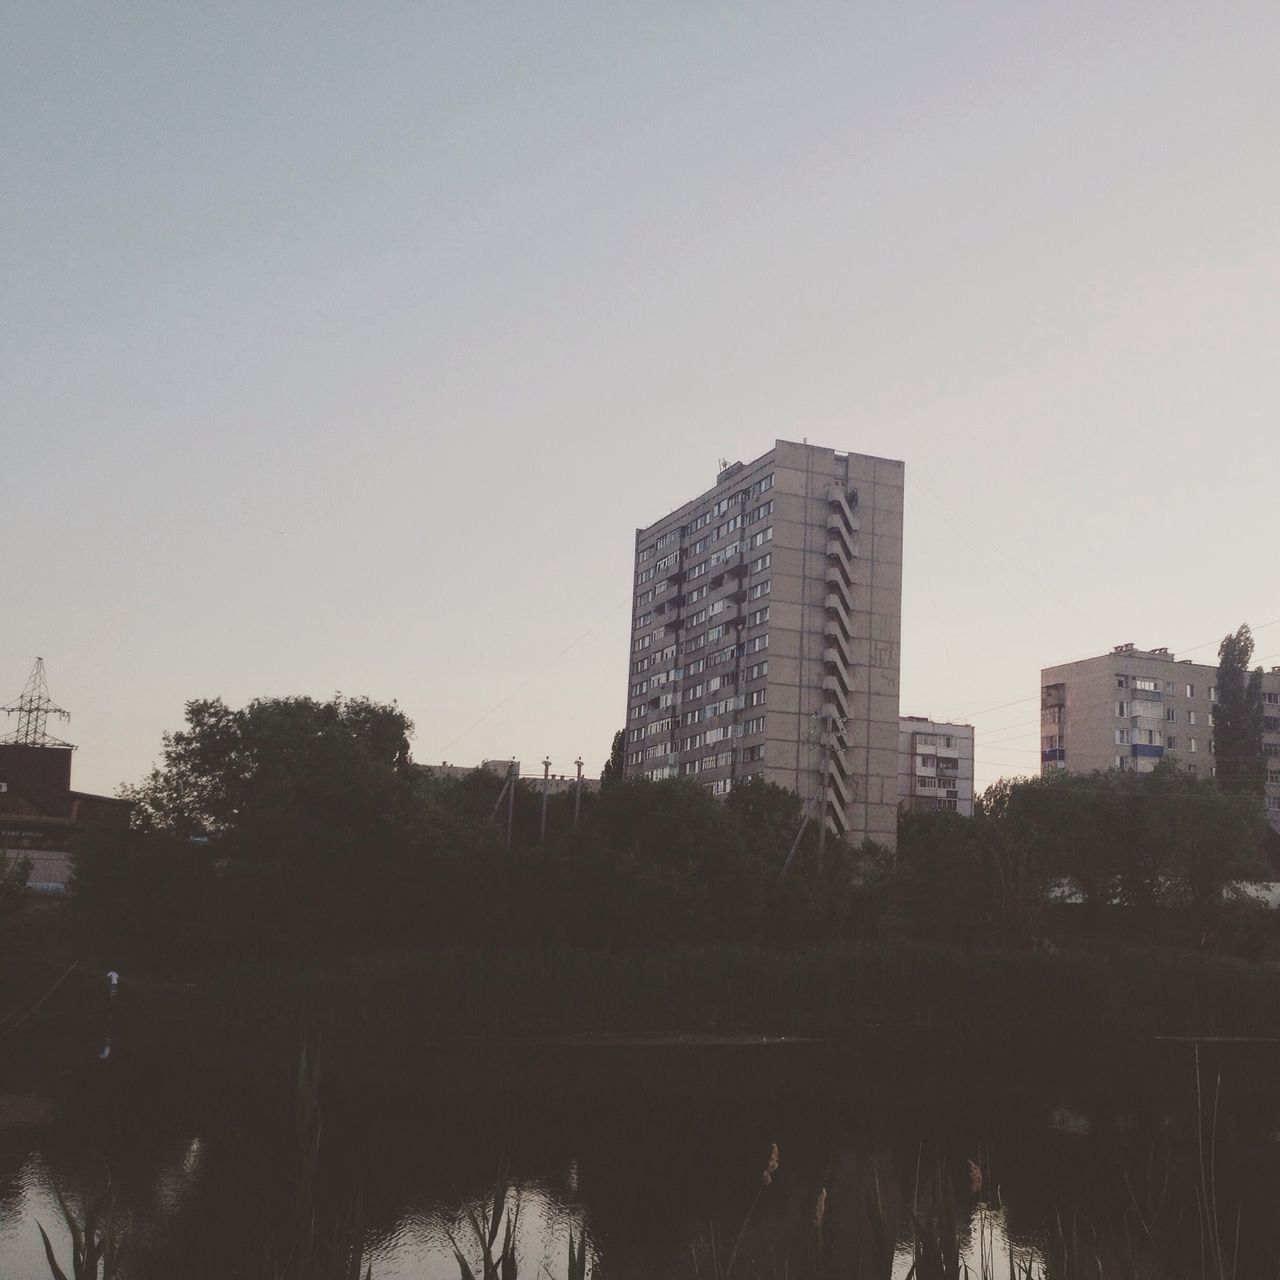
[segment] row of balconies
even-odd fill
[[[854,800],[854,785],[846,755],[847,743],[843,728],[850,715],[849,696],[853,688],[851,643],[854,632],[852,621],[854,575],[851,562],[857,557],[856,538],[859,526],[843,488],[833,485],[828,491],[826,596],[824,600],[827,616],[824,632],[824,657],[822,742],[826,770],[827,800],[825,817],[841,835],[849,829],[847,810]]]

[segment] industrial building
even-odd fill
[[[42,660],[38,659],[20,698],[0,711],[17,718],[17,727],[0,741],[0,856],[25,859],[30,865],[29,886],[34,892],[53,893],[63,892],[71,879],[71,840],[76,829],[90,823],[128,823],[130,807],[127,801],[71,790],[73,746],[49,735],[47,719],[67,715],[49,699]]]
[[[902,543],[904,464],[898,461],[778,440],[772,450],[750,462],[723,466],[713,486],[636,534],[631,648],[626,709],[626,775],[658,779],[691,775],[717,795],[725,795],[739,779],[755,775],[797,792],[814,818],[824,815],[827,828],[852,840],[896,846]]]
[[[899,720],[899,808],[904,811],[921,812],[947,809],[969,818],[973,814],[974,794],[974,729],[972,725],[932,721],[925,717],[907,716]]]
[[[1062,768],[1078,773],[1117,768],[1149,772],[1163,759],[1204,776],[1212,776],[1215,767],[1213,729],[1217,667],[1174,657],[1168,649],[1139,650],[1132,644],[1121,644],[1107,654],[1041,670],[1041,774]],[[1266,760],[1265,801],[1269,823],[1280,832],[1280,666],[1263,674],[1264,729],[1263,750]]]

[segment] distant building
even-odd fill
[[[514,766],[517,776],[540,791],[543,783],[543,774],[541,770],[534,773],[521,773],[520,761],[494,759],[481,761],[479,765],[461,765],[444,762],[440,764],[417,764],[414,766],[427,776],[456,779],[464,778],[480,769],[486,770],[504,780],[509,770]],[[576,772],[568,774],[551,773],[547,780],[547,790],[550,795],[572,792],[576,784]],[[584,792],[599,791],[600,779],[583,775],[582,788]]]
[[[1041,670],[1041,768],[1043,775],[1062,768],[1078,773],[1117,768],[1149,773],[1160,760],[1169,760],[1194,773],[1210,777],[1215,771],[1213,721],[1216,700],[1217,666],[1175,659],[1168,649],[1140,650],[1126,643],[1103,655]],[[1280,666],[1263,675],[1265,763],[1267,767],[1265,803],[1270,824],[1280,832]]]
[[[32,863],[29,883],[34,892],[55,893],[64,891],[71,877],[70,843],[76,828],[92,822],[128,823],[130,808],[128,801],[71,790],[72,747],[0,743],[0,852],[27,859]]]
[[[972,725],[933,721],[924,717],[906,716],[899,719],[899,808],[906,811],[950,810],[965,816],[972,816],[974,799],[974,729]]]
[[[868,837],[892,848],[896,843],[897,757],[904,468],[903,462],[779,440],[766,455],[722,468],[713,486],[636,533],[624,772],[630,777],[693,777],[716,795],[725,795],[738,780],[755,776],[797,792],[816,818],[856,842]]]

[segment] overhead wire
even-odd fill
[[[601,627],[623,608],[632,603],[630,592],[627,598],[618,604],[575,639],[556,654],[519,685],[443,746],[440,751],[446,751],[499,710],[583,641]]]

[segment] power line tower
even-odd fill
[[[17,729],[0,738],[0,745],[15,745],[74,749],[71,744],[47,734],[47,722],[51,715],[66,720],[70,714],[53,703],[48,691],[43,659],[38,657],[22,693],[16,701],[0,708],[7,716],[17,716]]]

